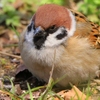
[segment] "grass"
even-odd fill
[[[60,79],[63,79],[65,76],[61,78],[59,79],[55,82],[54,81],[52,77],[55,64],[55,62],[56,50],[54,53],[54,58],[51,72],[50,73],[50,77],[47,85],[46,86],[42,86],[36,87],[31,89],[28,83],[27,82],[28,91],[24,91],[26,92],[19,96],[17,94],[16,96],[15,89],[14,85],[11,79],[9,77],[9,79],[11,83],[12,87],[11,91],[0,90],[2,94],[3,93],[4,93],[8,95],[13,99],[11,100],[25,100],[25,96],[29,94],[30,98],[30,100],[35,100],[33,96],[33,92],[38,91],[40,90],[38,89],[45,89],[44,92],[40,93],[40,97],[39,95],[38,100],[49,100],[47,99],[51,100],[55,100],[55,97],[59,99],[59,100],[63,100],[65,99],[53,91],[53,86],[58,82],[62,80]],[[89,83],[87,86],[86,96],[86,100],[89,100],[89,98],[93,93],[93,91],[91,91],[90,82]],[[77,91],[73,86],[72,84],[70,85],[74,88],[73,89],[75,92],[77,99],[78,100],[83,100],[80,96]],[[74,97],[71,97],[70,100],[74,100]]]
[[[16,30],[14,26],[12,24],[11,31],[12,29],[14,33],[15,33],[19,40],[20,36],[20,33],[17,31]]]
[[[38,91],[40,90],[38,89],[43,89],[44,88],[45,89],[44,92],[41,93],[37,100],[48,100],[48,99],[51,100],[56,100],[54,99],[55,97],[59,99],[57,100],[65,100],[65,99],[53,91],[53,89],[54,83],[52,79],[51,78],[49,82],[46,86],[42,86],[36,87],[31,89],[28,83],[27,82],[28,90],[26,92],[21,95],[20,96],[16,95],[15,90],[15,88],[13,84],[12,80],[10,80],[12,86],[12,90],[11,88],[12,91],[10,91],[1,89],[0,92],[1,93],[8,95],[13,99],[11,100],[25,100],[25,96],[29,94],[30,98],[30,100],[35,100],[37,99],[34,99],[33,94],[33,92]],[[91,88],[89,83],[87,87],[86,90],[83,90],[83,93],[84,91],[86,95],[86,99],[85,100],[90,100],[89,97],[94,93],[95,87],[94,90],[91,91]],[[73,87],[73,85],[70,85],[74,88],[73,89],[75,92],[77,99],[78,100],[83,100],[82,98],[78,93],[76,89],[76,88]],[[74,97],[71,97],[70,100],[74,100]]]

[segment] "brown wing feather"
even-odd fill
[[[88,37],[93,47],[98,48],[100,49],[100,26],[90,21],[82,14],[76,11],[72,10],[71,11],[75,16],[77,23],[76,22],[76,27],[75,36],[86,37]]]

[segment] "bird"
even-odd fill
[[[21,34],[19,43],[19,47],[21,54],[22,59],[24,62],[28,70],[35,76],[40,80],[47,82],[49,81],[50,73],[53,65],[54,65],[54,69],[52,75],[52,77],[55,82],[59,80],[56,85],[62,87],[66,87],[70,84],[68,83],[76,84],[84,82],[90,80],[94,79],[96,77],[99,70],[100,64],[100,26],[90,21],[82,14],[72,9],[66,8],[66,7],[55,4],[45,4],[40,6],[32,17],[28,25],[25,30]]]

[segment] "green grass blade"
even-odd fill
[[[12,29],[17,36],[19,40],[20,35],[18,31],[17,31],[13,25],[12,24],[11,31]]]

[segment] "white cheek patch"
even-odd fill
[[[53,34],[49,34],[49,35],[46,40],[44,44],[44,46],[49,47],[56,46],[62,43],[68,38],[74,35],[76,28],[76,22],[75,17],[71,12],[71,11],[67,9],[69,12],[69,14],[72,20],[71,22],[71,26],[70,30],[66,29],[67,33],[68,33],[67,36],[66,36],[60,40],[57,40],[56,37],[57,35],[62,33],[62,32],[61,29],[62,31],[61,27],[54,33]]]
[[[25,40],[30,43],[33,44],[33,39],[34,35],[33,32],[35,31],[29,31],[31,32],[26,32],[25,36]]]
[[[25,40],[30,43],[33,44],[33,38],[35,34],[34,33],[33,24],[35,24],[31,22],[28,26],[25,34]],[[28,27],[30,27],[30,30],[28,30]]]
[[[66,30],[65,29],[64,27],[60,27],[55,33],[51,34],[50,33],[46,40],[43,46],[48,47],[50,47],[57,46],[65,41],[68,37],[67,35],[63,38],[59,40],[55,37],[58,36],[56,35],[63,34],[62,31],[62,30]],[[66,32],[66,34],[67,34],[67,33]]]

